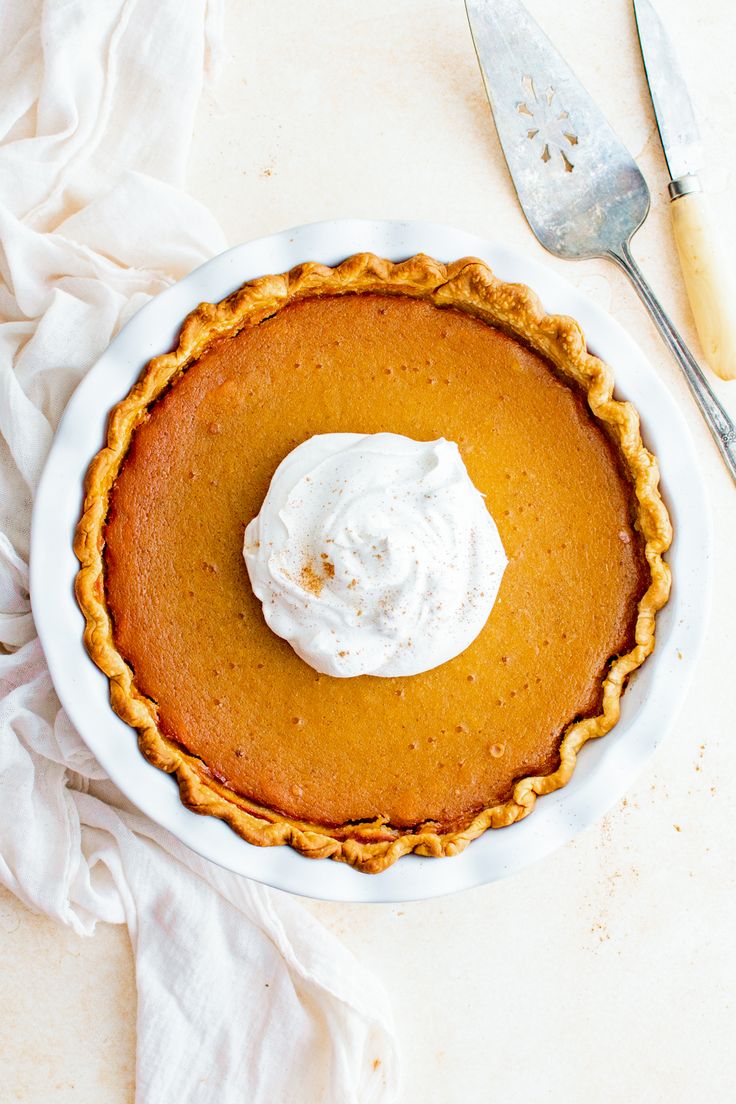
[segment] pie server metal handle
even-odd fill
[[[662,338],[683,372],[695,400],[700,408],[732,478],[736,481],[736,427],[712,390],[702,370],[663,308],[631,254],[629,240],[618,250],[609,251],[609,256],[617,262],[632,282],[642,301],[648,310]]]

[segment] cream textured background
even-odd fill
[[[682,382],[625,278],[605,262],[555,262],[535,243],[516,204],[484,98],[461,0],[249,0],[230,0],[227,12],[229,57],[219,87],[201,102],[188,178],[192,192],[210,206],[233,244],[295,224],[344,216],[426,219],[450,223],[535,254],[585,290],[629,328],[682,403],[698,443],[716,517],[715,598],[707,641],[681,720],[634,789],[603,821],[543,863],[504,883],[426,904],[391,906],[307,905],[383,978],[392,992],[405,1060],[404,1104],[471,1104],[508,1098],[580,1104],[679,1102],[729,1097],[735,1080],[736,860],[733,843],[736,764],[736,579],[736,495]],[[3,1104],[132,1104],[134,1088],[135,989],[126,931],[103,925],[89,942],[30,912],[0,890],[0,1094]],[[670,230],[664,168],[644,84],[629,0],[529,0],[528,6],[562,50],[638,160],[651,186],[654,207],[634,251],[685,336],[697,348],[681,287]],[[736,74],[732,62],[736,15],[731,0],[658,0],[681,51],[703,131],[708,167],[704,176],[727,241],[736,246]],[[736,382],[719,388],[736,415]]]

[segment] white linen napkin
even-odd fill
[[[180,189],[202,80],[221,42],[222,0],[11,0],[2,7],[0,82],[0,642],[0,880],[32,908],[58,918],[82,934],[92,934],[97,920],[128,924],[135,956],[138,993],[137,1104],[258,1102],[381,1102],[396,1099],[397,1069],[387,995],[352,955],[294,900],[226,872],[195,855],[132,808],[102,772],[58,705],[34,628],[29,604],[27,566],[31,502],[56,423],[73,388],[123,324],[148,298],[225,246],[221,231],[207,211]]]

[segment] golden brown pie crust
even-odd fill
[[[429,856],[455,855],[489,827],[504,827],[529,814],[538,796],[567,784],[573,772],[578,751],[587,740],[606,734],[619,718],[620,699],[628,676],[642,664],[654,647],[655,615],[669,595],[670,572],[662,557],[671,540],[671,524],[658,490],[659,474],[655,458],[642,446],[637,413],[630,404],[612,399],[613,383],[610,367],[588,353],[580,326],[568,317],[546,315],[534,293],[524,286],[503,283],[479,260],[470,257],[446,266],[421,254],[397,265],[369,254],[357,254],[333,269],[317,264],[302,264],[287,274],[254,279],[218,305],[202,304],[186,318],[176,350],[153,359],[127,397],[111,411],[106,446],[94,459],[87,474],[83,514],[76,532],[75,551],[81,564],[75,589],[86,620],[84,641],[93,660],[109,678],[113,710],[138,731],[140,748],[153,765],[176,775],[183,803],[198,813],[218,816],[251,843],[262,845],[289,844],[310,857],[333,857],[367,872],[379,872],[410,851]],[[650,582],[638,605],[634,648],[612,661],[602,684],[601,714],[570,723],[561,742],[559,767],[550,773],[516,781],[511,799],[486,808],[461,827],[443,831],[436,822],[399,830],[381,819],[332,827],[290,818],[232,791],[214,777],[205,764],[161,731],[156,704],[137,689],[134,674],[116,647],[105,591],[104,538],[110,495],[136,430],[159,397],[215,342],[271,317],[288,304],[307,298],[366,293],[392,294],[422,299],[437,307],[454,307],[507,332],[552,362],[562,377],[585,392],[592,415],[614,441],[624,472],[631,479],[636,526],[643,539]]]

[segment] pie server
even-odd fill
[[[518,0],[465,0],[471,31],[501,145],[521,206],[535,236],[550,253],[569,259],[606,257],[616,262],[629,277],[685,377],[735,482],[736,478],[736,427],[710,388],[702,370],[663,309],[631,254],[631,239],[649,213],[650,194],[638,166],[573,73]]]

